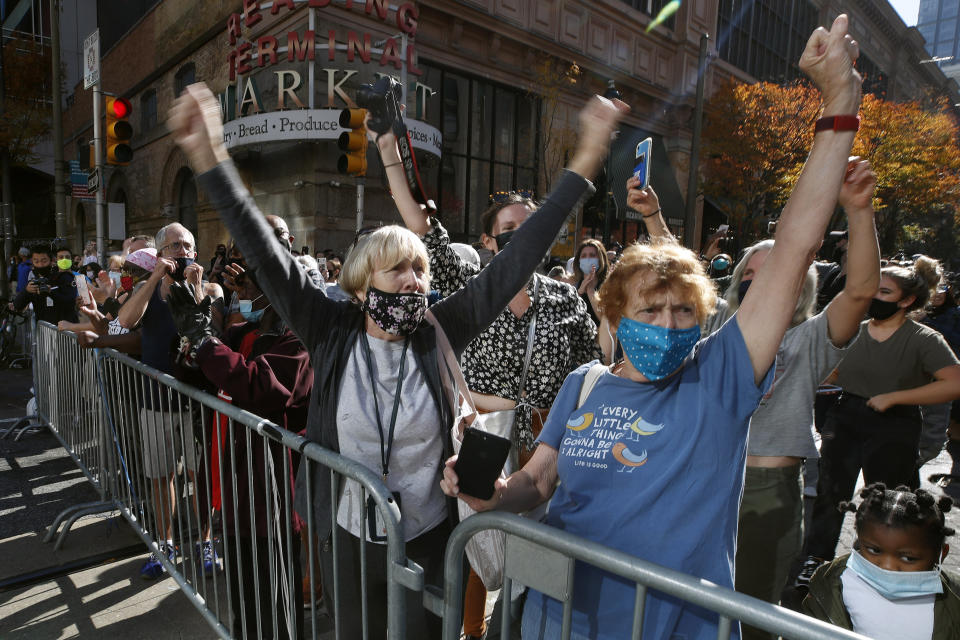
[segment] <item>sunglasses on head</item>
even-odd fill
[[[495,192],[489,195],[490,204],[501,204],[507,202],[512,198],[517,197],[527,199],[533,199],[533,191],[525,189],[519,189],[521,190],[499,191]]]

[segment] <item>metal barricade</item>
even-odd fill
[[[580,561],[635,582],[637,586],[631,638],[637,640],[641,638],[647,592],[651,589],[718,613],[718,640],[731,638],[733,620],[737,620],[791,640],[868,640],[862,636],[809,617],[607,547],[550,526],[504,512],[487,512],[471,516],[459,524],[450,536],[446,552],[444,584],[444,640],[459,639],[462,611],[463,557],[467,541],[476,533],[492,529],[504,531],[506,535],[505,566],[502,593],[510,594],[513,581],[534,588],[563,604],[562,640],[570,638],[575,561]],[[510,629],[510,606],[502,606],[501,630]]]
[[[33,363],[34,389],[37,408],[37,418],[48,427],[99,494],[100,500],[71,506],[58,515],[46,533],[44,541],[49,542],[57,535],[55,549],[59,549],[73,524],[82,516],[113,511],[116,507],[112,499],[114,474],[111,452],[101,426],[103,421],[102,406],[96,387],[96,357],[92,350],[80,348],[71,332],[59,332],[52,324],[40,322],[36,325]]]
[[[310,594],[319,583],[312,482],[306,484],[306,502],[310,507],[303,536],[307,547],[301,550],[291,484],[299,465],[305,465],[306,478],[311,478],[316,464],[330,469],[331,495],[338,496],[344,477],[360,483],[363,503],[371,496],[386,528],[387,572],[386,616],[387,638],[404,639],[407,591],[423,590],[423,571],[406,559],[399,511],[380,477],[359,463],[339,455],[263,419],[110,349],[98,353],[97,382],[105,410],[105,431],[116,454],[117,490],[114,501],[157,559],[221,638],[318,637],[324,622],[312,597],[308,607],[310,626],[304,629],[299,566],[305,560]],[[364,638],[368,637],[366,545],[360,545]],[[223,562],[205,572],[202,555],[203,541],[212,540]],[[340,609],[340,584],[322,585]],[[336,563],[340,536],[333,536],[334,575],[338,574]],[[334,615],[334,632],[338,638],[343,615]],[[331,512],[332,528],[337,531],[337,508]],[[167,540],[175,542],[174,552],[164,547]]]

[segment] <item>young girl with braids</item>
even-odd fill
[[[938,499],[923,489],[912,492],[905,485],[889,491],[883,483],[875,483],[861,490],[861,504],[843,503],[841,509],[855,512],[857,540],[851,553],[819,568],[810,581],[809,592],[802,604],[803,611],[809,615],[878,640],[943,640],[956,637],[960,629],[960,585],[955,577],[943,571],[940,565],[950,549],[944,540],[955,531],[945,525],[944,515],[953,505],[949,496]]]
[[[942,277],[938,261],[921,255],[912,267],[887,267],[882,270],[879,288],[867,312],[869,319],[861,324],[858,338],[837,367],[836,384],[843,388],[843,394],[828,411],[823,431],[817,495],[807,547],[808,558],[796,583],[804,585],[818,565],[833,558],[842,525],[842,516],[837,510],[838,504],[851,498],[861,469],[866,483],[883,482],[888,486],[918,486],[918,464],[921,423],[919,405],[949,402],[960,397],[960,363],[940,333],[909,318],[908,314],[924,307]]]

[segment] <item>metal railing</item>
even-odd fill
[[[72,334],[57,332],[54,326],[39,322],[35,333],[34,372],[39,414],[98,492],[102,501],[79,506],[59,516],[47,539],[53,536],[60,521],[70,518],[56,544],[61,545],[72,523],[83,514],[118,510],[220,638],[317,637],[323,632],[320,611],[312,596],[320,581],[316,567],[322,552],[339,579],[340,545],[351,544],[350,534],[332,535],[332,543],[317,541],[317,517],[313,509],[318,466],[329,470],[330,496],[339,497],[345,478],[359,483],[363,505],[370,495],[386,530],[386,607],[381,611],[369,606],[367,544],[358,545],[362,637],[371,637],[371,616],[382,616],[388,640],[405,638],[409,611],[410,592],[422,597],[424,608],[443,618],[443,639],[457,640],[462,622],[464,549],[469,538],[481,530],[498,529],[507,533],[505,575],[502,593],[511,593],[513,581],[536,589],[564,604],[562,638],[570,637],[575,561],[584,562],[637,583],[632,638],[641,638],[647,590],[652,589],[717,613],[717,638],[729,638],[735,620],[795,640],[863,640],[861,636],[510,513],[482,513],[466,519],[455,528],[447,541],[443,593],[425,587],[423,570],[407,558],[399,511],[381,477],[366,467],[116,351],[79,348]],[[342,602],[351,597],[336,579],[323,587],[333,598],[333,637],[344,637]],[[292,477],[303,471],[307,511],[304,523],[294,515]],[[206,567],[202,551],[208,539],[221,558]],[[300,598],[304,585],[311,595],[306,622]],[[503,606],[502,631],[510,628],[510,606]],[[338,508],[330,510],[330,530],[338,531]],[[361,530],[366,532],[368,512],[363,509]],[[306,565],[306,586],[301,579],[300,564]]]
[[[577,560],[637,583],[631,639],[642,639],[645,601],[651,589],[717,613],[717,639],[726,640],[732,637],[733,621],[737,620],[791,640],[868,640],[862,636],[781,607],[773,605],[695,577],[649,562],[544,524],[504,512],[486,512],[469,517],[455,528],[449,539],[446,551],[444,585],[444,640],[458,640],[462,613],[463,557],[467,541],[478,532],[494,529],[506,532],[504,580],[501,593],[510,593],[513,581],[533,588],[563,604],[561,640],[570,639],[573,607],[574,565]],[[502,606],[501,630],[510,629],[510,606]]]
[[[40,322],[37,332],[35,377],[39,414],[101,496],[102,502],[75,507],[60,515],[47,536],[49,541],[62,519],[71,518],[58,539],[59,546],[77,517],[99,511],[118,510],[220,638],[304,637],[300,565],[305,559],[310,593],[319,587],[317,525],[313,505],[315,466],[329,469],[331,495],[338,496],[345,478],[359,483],[362,503],[371,497],[386,530],[387,604],[384,612],[363,611],[363,636],[368,638],[369,614],[385,616],[389,639],[404,639],[407,610],[406,591],[423,591],[423,569],[407,561],[399,514],[392,496],[378,475],[360,464],[118,352],[80,348],[72,335]],[[305,523],[294,516],[292,480],[299,466],[304,466],[308,511]],[[324,586],[334,595],[333,630],[338,637],[343,619],[338,582]],[[310,635],[315,638],[321,633],[321,611],[312,597],[309,606]],[[204,565],[203,544],[207,540],[220,557],[209,566]],[[349,542],[332,536],[333,575],[338,575],[338,546]],[[367,575],[366,545],[360,545],[360,573]],[[366,582],[361,580],[362,602],[369,600]],[[331,526],[337,531],[337,509],[331,510]],[[307,547],[300,549],[300,524]],[[368,513],[362,512],[362,527],[366,530]],[[176,543],[171,551],[166,545],[167,539]]]

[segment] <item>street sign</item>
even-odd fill
[[[99,190],[100,182],[100,176],[98,168],[94,168],[88,175],[87,180],[87,188],[90,193],[94,193]]]
[[[84,42],[84,88],[89,89],[100,81],[100,55],[99,30],[96,30],[86,38]]]

